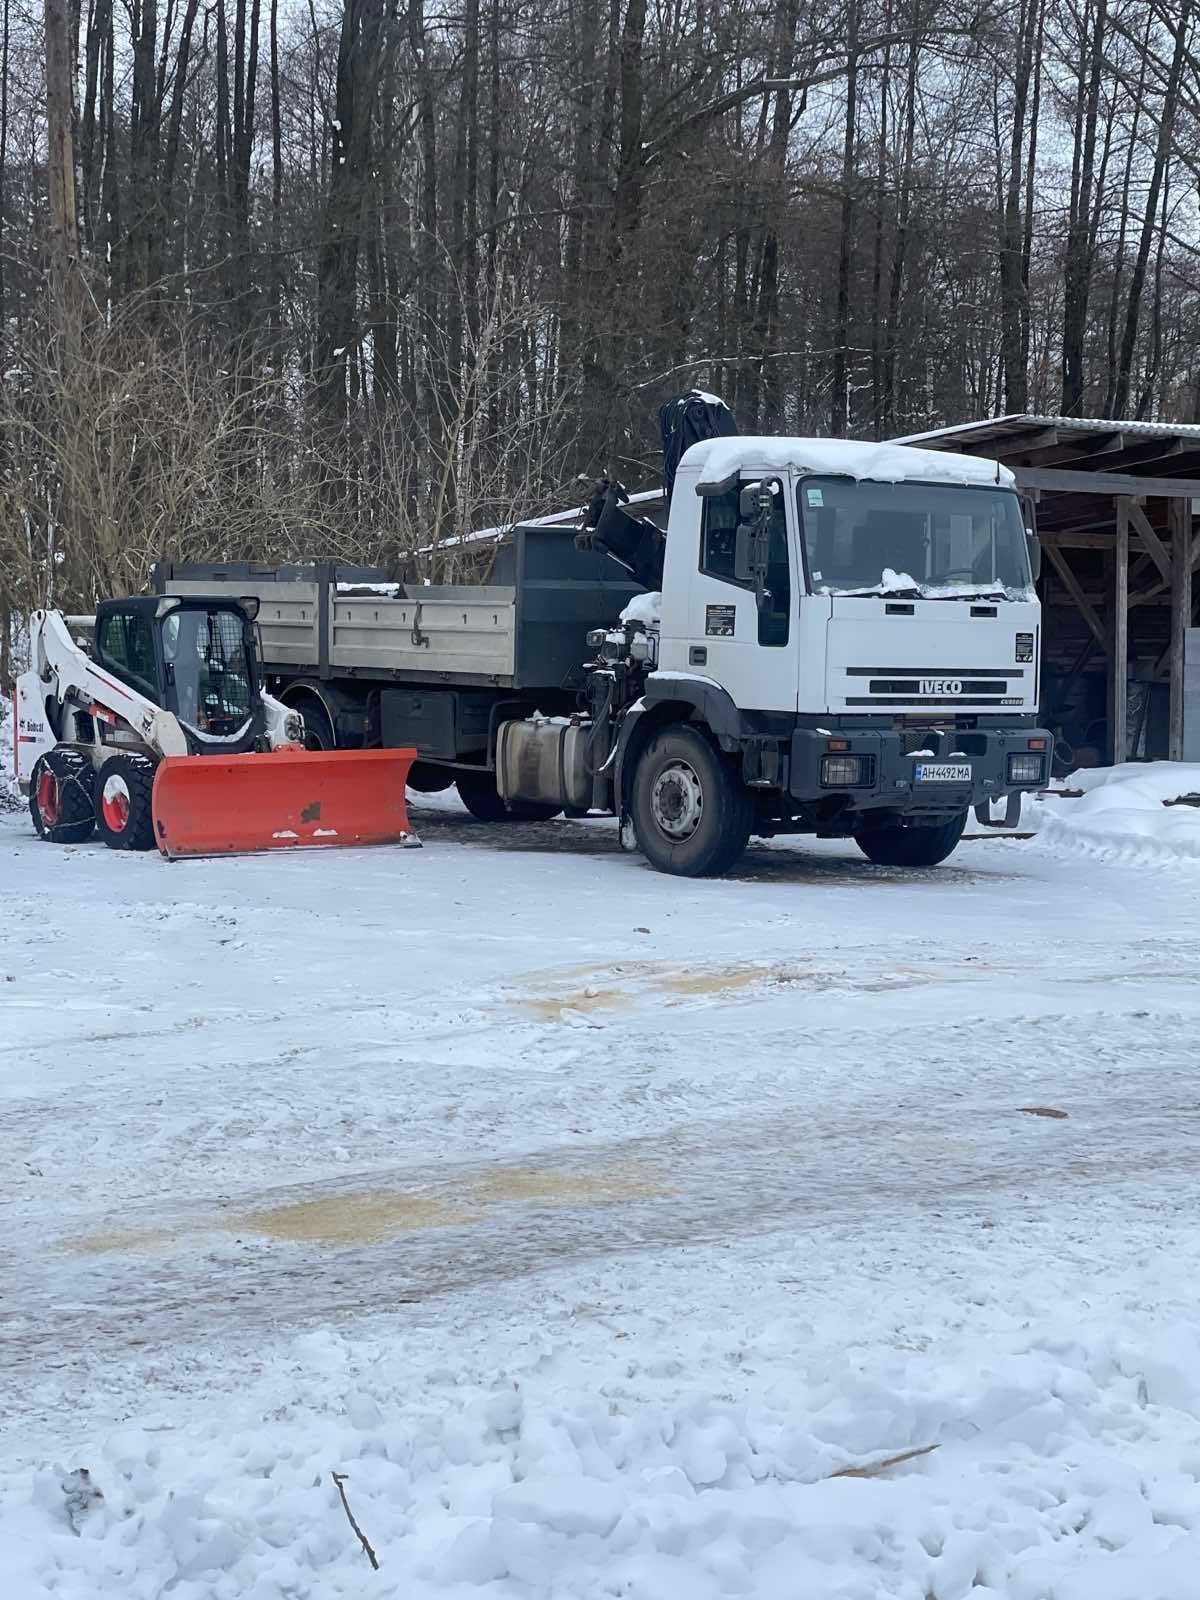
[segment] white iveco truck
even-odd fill
[[[371,585],[336,568],[161,567],[162,592],[253,595],[260,601],[264,672],[275,696],[304,713],[310,744],[417,746],[411,786],[429,791],[456,785],[469,810],[489,822],[605,811],[621,818],[622,836],[660,870],[690,876],[727,872],[752,837],[801,832],[854,839],[872,862],[930,867],[953,851],[972,807],[986,824],[1000,800],[1011,822],[1021,794],[1048,781],[1052,736],[1037,723],[1041,615],[1034,587],[1038,547],[1009,472],[993,462],[903,447],[815,439],[735,437],[708,439],[685,451],[674,478],[665,532],[595,500],[581,539],[559,526],[518,525],[485,585]]]

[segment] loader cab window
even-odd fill
[[[769,605],[758,612],[758,643],[767,646],[784,646],[788,643],[791,605],[790,569],[785,509],[781,500],[774,509],[771,521],[767,584],[770,594]],[[744,589],[735,576],[736,531],[739,520],[739,491],[735,489],[725,494],[703,497],[700,570],[709,576]]]
[[[159,696],[153,639],[149,617],[140,612],[110,614],[103,617],[99,625],[97,637],[97,652],[102,663],[113,671],[116,676],[150,700],[158,702]]]
[[[218,738],[237,736],[251,715],[251,681],[244,640],[245,619],[239,611],[182,609],[169,613],[162,623],[162,636],[169,686],[170,709],[184,722],[202,734]]]

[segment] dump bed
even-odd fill
[[[638,589],[623,569],[606,556],[576,549],[570,530],[532,527],[518,528],[497,563],[497,575],[513,581],[441,586],[389,584],[379,570],[323,564],[270,568],[247,563],[161,564],[155,571],[155,587],[162,594],[253,597],[258,600],[264,671],[271,677],[380,678],[403,682],[438,682],[533,689],[569,687],[580,680],[588,629],[613,622]]]

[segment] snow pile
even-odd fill
[[[792,471],[893,483],[911,481],[1014,488],[1016,478],[1008,468],[986,459],[892,444],[845,440],[757,436],[735,436],[702,441],[690,447],[683,456],[680,467],[700,467],[699,483],[704,486],[718,486],[742,470]]]
[[[1008,1597],[1025,1600],[1182,1600],[1200,1569],[1200,1491],[1195,1440],[1200,1421],[1200,1337],[1191,1325],[996,1344],[952,1355],[902,1346],[865,1364],[854,1347],[813,1361],[802,1323],[777,1323],[744,1352],[749,1379],[728,1374],[727,1395],[693,1392],[650,1403],[635,1393],[682,1365],[611,1357],[587,1370],[545,1338],[517,1375],[427,1373],[424,1395],[396,1346],[358,1347],[324,1331],[294,1341],[286,1398],[279,1369],[244,1396],[237,1417],[199,1417],[180,1429],[156,1417],[114,1432],[87,1463],[42,1469],[0,1501],[0,1588],[11,1600],[139,1600],[170,1593],[175,1600],[392,1595],[418,1600],[486,1593],[500,1600],[754,1596]],[[374,1581],[331,1476],[344,1473],[348,1505],[381,1564]]]
[[[619,616],[622,624],[632,623],[647,626],[657,625],[661,622],[662,597],[660,592],[648,592],[634,597]]]
[[[1021,825],[1039,833],[1042,840],[1054,847],[1078,848],[1139,862],[1190,860],[1200,862],[1200,807],[1165,804],[1182,796],[1200,794],[1200,765],[1164,761],[1151,763],[1126,763],[1107,768],[1081,769],[1062,781],[1064,790],[1084,790],[1082,797],[1027,800]]]
[[[14,773],[14,736],[12,702],[0,693],[0,813],[17,812],[23,809],[25,804],[17,788]]]

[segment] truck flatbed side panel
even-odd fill
[[[262,666],[269,673],[297,669],[314,673],[318,667],[320,651],[319,611],[321,587],[318,583],[293,580],[266,582],[249,576],[243,580],[226,578],[201,580],[171,578],[165,587],[169,594],[184,597],[222,595],[241,598],[255,595],[261,601],[258,617],[262,646]]]
[[[436,676],[462,674],[507,679],[512,677],[514,661],[515,615],[514,592],[511,587],[465,586],[430,586],[414,591],[413,598],[335,597],[329,650],[332,672],[373,670],[388,674],[400,670]]]

